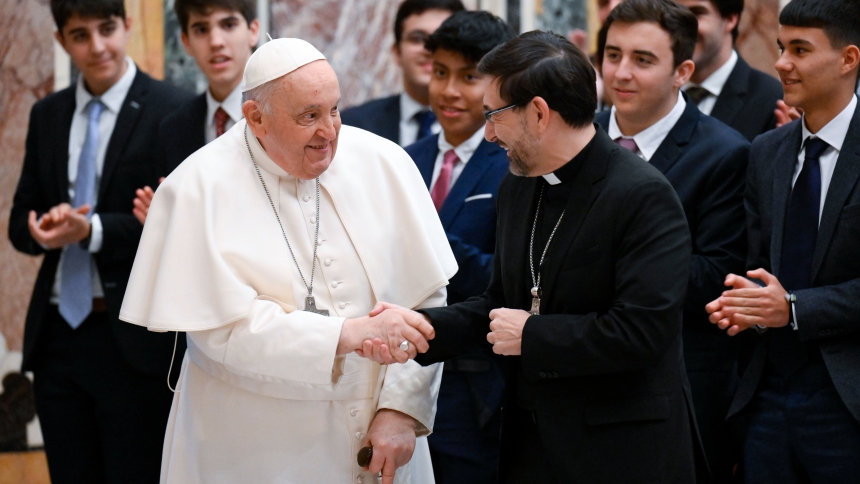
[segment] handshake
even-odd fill
[[[404,363],[429,349],[429,341],[435,337],[435,331],[428,318],[422,314],[393,304],[378,302],[368,316],[344,320],[337,351],[338,356],[355,351],[360,356],[368,358],[380,364]]]

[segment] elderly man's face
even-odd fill
[[[261,142],[271,158],[289,173],[301,179],[315,179],[327,169],[335,155],[341,122],[338,107],[340,96],[339,84],[335,73],[327,61],[315,61],[298,69],[281,79],[282,87],[272,94],[270,102],[272,114],[263,114],[262,123],[266,133]]]

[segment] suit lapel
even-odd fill
[[[398,144],[400,143],[400,120],[401,116],[400,99],[399,95],[390,96],[390,103],[385,111],[383,119],[383,123],[380,129],[380,135],[385,138],[390,140]]]
[[[428,147],[432,146],[433,149],[428,149],[420,150],[418,156],[413,158],[426,186],[429,190],[435,163],[438,153],[438,134],[430,137],[432,140],[432,145],[428,143]]]
[[[822,214],[812,266],[812,278],[813,282],[823,260],[824,256],[831,241],[838,222],[841,211],[860,176],[860,109],[856,109],[847,133],[828,189]]]
[[[517,178],[514,192],[510,199],[516,201],[511,208],[509,213],[502,214],[505,231],[499,235],[506,245],[501,253],[502,259],[502,271],[503,287],[512,288],[512,292],[505,292],[507,307],[526,310],[530,308],[531,297],[528,295],[532,284],[526,285],[530,277],[528,263],[529,243],[531,230],[536,208],[538,190],[542,181],[537,177]]]
[[[771,237],[771,265],[772,273],[779,276],[784,225],[788,199],[791,191],[791,181],[801,143],[801,121],[796,121],[794,128],[787,138],[789,142],[781,144],[774,157],[773,176],[773,205],[772,209],[773,219],[773,231]]]
[[[101,200],[123,152],[128,138],[133,131],[140,114],[145,107],[146,97],[151,79],[139,69],[118,114],[112,135],[108,145],[104,161],[102,176],[100,181],[98,199]]]
[[[59,199],[66,202],[70,202],[69,193],[69,151],[70,131],[76,107],[75,94],[75,84],[74,84],[63,93],[56,118],[56,137],[54,145],[55,154],[53,158],[57,184],[56,188]]]
[[[696,105],[692,103],[687,95],[683,94],[686,102],[686,106],[682,115],[665,138],[649,161],[651,165],[658,169],[661,173],[666,174],[679,159],[683,151],[683,146],[687,145],[700,118],[701,114]]]
[[[191,114],[191,118],[194,122],[192,130],[193,135],[188,138],[189,148],[189,155],[194,152],[206,144],[205,128],[209,120],[207,118],[207,111],[208,107],[205,93],[198,97],[194,105],[194,110]]]
[[[600,128],[596,134],[591,154],[583,161],[584,165],[574,179],[568,182],[573,184],[572,191],[565,208],[563,218],[547,252],[545,261],[541,269],[541,283],[543,297],[541,301],[541,313],[547,308],[552,301],[554,286],[564,260],[568,251],[573,244],[583,223],[589,212],[592,205],[600,193],[600,187],[599,182],[605,178],[607,168],[614,149],[620,149]],[[526,246],[525,253],[529,252]]]
[[[721,120],[725,120],[726,124],[733,120],[741,113],[748,90],[750,71],[749,65],[739,56],[737,63],[726,82],[711,112],[711,116]]]
[[[468,162],[447,196],[439,214],[442,225],[447,231],[463,206],[465,199],[482,179],[485,173],[491,166],[490,156],[500,149],[497,144],[483,140]]]

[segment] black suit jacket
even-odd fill
[[[684,93],[687,104],[684,112],[648,162],[656,168],[669,180],[681,200],[692,237],[692,263],[684,308],[684,346],[687,369],[693,371],[731,371],[734,357],[729,353],[733,339],[708,321],[705,305],[718,297],[726,289],[723,284],[726,274],[742,272],[745,266],[746,247],[745,216],[743,202],[749,143],[735,131],[716,119],[702,114]],[[598,113],[596,120],[603,128],[608,129],[611,111]]]
[[[860,107],[853,117],[833,174],[822,213],[813,260],[811,288],[797,291],[796,314],[800,340],[806,342],[817,342],[823,358],[837,391],[851,414],[860,422],[860,380],[857,376],[860,365],[860,182]],[[763,268],[779,277],[784,225],[793,174],[801,146],[801,119],[759,137],[752,144],[745,196],[749,240],[748,269]],[[776,331],[793,331],[788,327],[770,329],[758,336],[758,345],[742,378],[730,412],[730,416],[742,410],[753,397],[767,361],[768,343]]]
[[[738,57],[738,62],[732,71],[711,112],[711,116],[721,121],[739,132],[751,142],[758,135],[776,128],[776,118],[774,112],[777,100],[783,99],[783,90],[780,81],[771,76],[750,67],[742,58]]]
[[[566,211],[543,265],[541,315],[529,317],[522,333],[522,357],[507,357],[506,405],[514,403],[518,391],[534,395],[536,420],[551,467],[559,482],[629,483],[634,482],[690,483],[695,480],[689,395],[681,352],[682,311],[690,263],[690,237],[683,211],[673,188],[657,170],[613,143],[599,127],[591,148],[574,180]],[[527,266],[530,229],[543,179],[507,176],[499,189],[497,241],[491,284],[483,295],[449,307],[426,310],[437,332],[428,352],[415,360],[423,364],[442,361],[480,345],[486,347],[490,310],[502,307],[528,310],[531,300]],[[510,413],[504,413],[502,452],[517,437],[508,434]],[[500,471],[504,476],[506,461],[503,457]],[[521,371],[525,381],[517,382]]]
[[[207,107],[206,93],[203,93],[186,102],[162,120],[158,128],[157,143],[158,162],[161,166],[159,174],[165,176],[172,172],[181,162],[206,144],[205,137],[205,130]]]
[[[400,108],[400,94],[372,100],[361,105],[345,109],[341,114],[342,123],[369,131],[398,144],[400,143],[400,129],[399,131],[401,113]]]
[[[149,332],[144,328],[119,321],[118,316],[142,230],[142,226],[132,213],[135,190],[146,185],[156,186],[159,175],[153,156],[156,129],[161,119],[185,100],[187,95],[165,83],[155,81],[139,69],[120,110],[107,150],[98,190],[96,211],[99,215],[103,226],[103,242],[101,250],[94,256],[104,290],[108,314],[119,350],[137,371],[162,375],[167,373],[174,342],[174,335]],[[75,108],[75,86],[73,85],[36,103],[32,108],[22,174],[14,197],[9,226],[9,237],[17,250],[32,255],[45,254],[34,289],[25,324],[23,370],[31,370],[37,357],[40,332],[44,322],[61,253],[60,249],[46,251],[30,235],[27,221],[29,211],[34,210],[40,216],[57,204],[70,202],[68,191],[68,149],[70,129]]]

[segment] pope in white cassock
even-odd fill
[[[366,316],[378,300],[415,308],[444,305],[446,283],[458,268],[421,177],[406,153],[395,144],[367,132],[341,125],[337,106],[341,95],[336,75],[319,50],[299,39],[277,39],[262,46],[251,56],[244,73],[244,120],[184,161],[159,187],[150,209],[119,318],[155,331],[185,331],[188,344],[173,402],[164,444],[161,483],[318,483],[377,482],[380,471],[383,483],[433,483],[426,437],[433,425],[441,367],[422,368],[409,358],[426,349],[433,327],[411,326],[390,311],[373,318]],[[384,367],[359,356],[370,349],[372,340],[386,344],[391,357],[402,363]],[[369,467],[359,467],[355,456],[364,445],[374,448]]]

